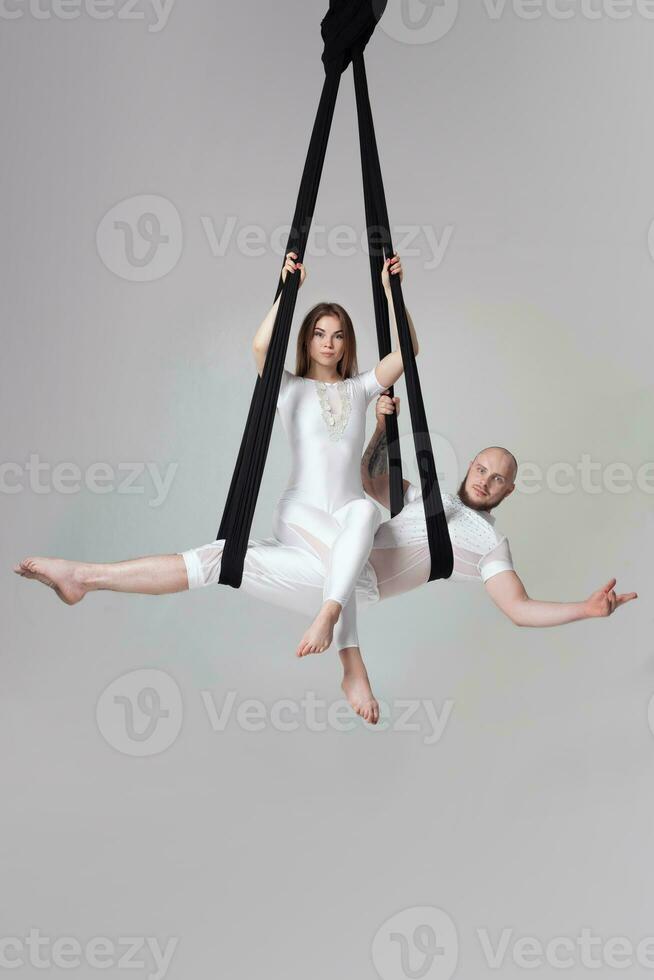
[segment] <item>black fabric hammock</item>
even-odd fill
[[[352,62],[356,97],[367,236],[379,354],[381,359],[392,351],[388,308],[381,280],[384,260],[394,254],[367,83],[363,52],[384,9],[386,0],[330,0],[329,10],[321,24],[325,78],[300,185],[295,212],[285,252],[294,251],[302,263],[313,216],[341,75]],[[219,582],[237,588],[241,585],[245,556],[270,441],[299,283],[299,271],[279,280],[275,298],[281,297],[261,378],[257,377],[251,403],[217,538],[225,540]],[[453,555],[434,461],[418,373],[400,283],[397,276],[390,275],[391,292],[403,363],[418,469],[420,477],[431,563],[429,579],[449,578],[453,569]],[[395,414],[386,416],[391,515],[401,512],[403,505],[403,482],[397,418]]]

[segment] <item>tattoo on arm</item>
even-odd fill
[[[385,431],[382,431],[377,438],[373,437],[366,453],[367,461],[367,467],[370,477],[375,477],[383,475],[388,472],[387,439]]]

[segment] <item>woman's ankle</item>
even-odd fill
[[[323,601],[321,611],[326,613],[333,619],[334,623],[338,622],[342,611],[342,604],[336,600],[328,599]]]
[[[366,670],[359,646],[354,646],[340,649],[339,654],[345,675],[364,672]]]

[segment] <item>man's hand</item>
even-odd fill
[[[596,617],[606,617],[610,615],[620,606],[638,597],[635,592],[620,595],[616,595],[614,588],[617,580],[613,577],[604,587],[594,592],[586,602],[587,612],[589,618]]]
[[[385,416],[395,413],[399,415],[399,409],[400,397],[396,395],[393,399],[386,393],[382,393],[377,400],[375,409],[376,415],[377,429],[385,429]]]

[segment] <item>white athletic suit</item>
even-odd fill
[[[405,492],[403,510],[393,518],[383,522],[375,533],[372,551],[357,580],[351,608],[347,617],[341,616],[335,628],[334,639],[337,649],[358,645],[356,617],[356,608],[369,605],[415,588],[428,581],[430,560],[424,510],[420,489],[410,483]],[[329,533],[316,541],[316,554],[304,547],[283,545],[273,537],[262,539],[250,539],[245,561],[242,587],[244,591],[266,602],[308,615],[314,614],[325,586],[325,570],[331,544]],[[494,515],[469,508],[455,495],[443,492],[442,497],[454,554],[454,571],[449,581],[486,581],[500,572],[514,569],[508,539],[496,531]],[[190,589],[218,583],[223,542],[219,540],[183,553]],[[329,528],[326,523],[321,531],[328,532]]]
[[[283,371],[277,407],[282,425],[289,441],[292,461],[288,483],[273,513],[272,528],[273,536],[280,544],[301,548],[326,562],[322,601],[335,600],[342,606],[341,619],[352,626],[356,619],[355,585],[369,557],[375,533],[382,520],[382,514],[374,502],[366,497],[362,484],[360,470],[365,438],[366,411],[371,401],[386,389],[378,382],[374,368],[354,376],[332,383],[321,382]],[[329,541],[328,551],[323,547]]]

